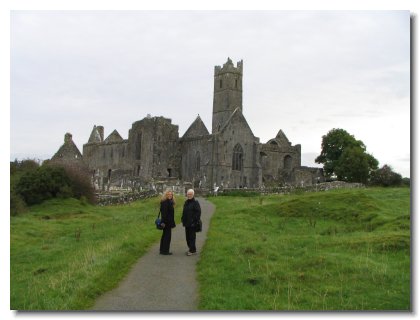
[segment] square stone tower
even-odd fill
[[[218,66],[215,66],[214,75],[214,85],[213,108],[212,131],[213,134],[219,132],[223,127],[236,108],[238,108],[242,111],[242,87],[243,65],[243,60],[237,62],[236,68],[229,57],[227,61],[222,67]]]

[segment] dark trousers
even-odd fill
[[[168,253],[169,251],[171,239],[171,231],[172,229],[168,226],[163,229],[163,231],[160,243],[160,252],[163,253]]]
[[[187,244],[190,252],[196,252],[196,244],[195,246],[196,240],[196,234],[195,227],[185,227],[185,231]]]

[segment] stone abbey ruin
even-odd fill
[[[324,181],[322,169],[301,166],[301,145],[292,145],[282,130],[266,143],[261,143],[259,138],[255,137],[243,114],[242,93],[243,61],[237,62],[236,67],[229,58],[223,66],[215,66],[214,79],[212,130],[210,134],[199,115],[193,122],[182,137],[179,136],[179,129],[169,118],[149,116],[133,123],[128,133],[128,139],[123,139],[116,129],[105,138],[103,126],[94,126],[90,136],[81,153],[73,141],[71,134],[66,133],[65,142],[50,161],[76,164],[87,168],[95,187],[100,190],[137,188],[144,189],[155,188],[156,183],[163,183],[167,186],[189,184],[196,188],[211,190],[216,187],[229,188],[261,188],[267,185],[309,186]]]

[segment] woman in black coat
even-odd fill
[[[201,216],[201,208],[199,203],[194,197],[194,190],[190,189],[187,192],[187,199],[184,204],[182,219],[183,226],[185,227],[186,239],[189,250],[186,254],[189,256],[193,255],[197,253],[196,246],[196,226]]]
[[[161,226],[163,227],[163,231],[160,243],[160,254],[165,255],[171,255],[173,254],[169,251],[171,239],[171,230],[176,226],[174,218],[174,211],[175,201],[172,190],[169,190],[164,193],[160,203],[161,221]]]

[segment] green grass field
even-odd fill
[[[198,275],[200,286],[200,309],[209,310],[410,310],[410,190],[406,188],[375,188],[368,189],[341,190],[295,195],[281,195],[258,197],[217,197],[209,199],[216,205],[216,212],[212,219],[208,237],[199,262]]]
[[[116,286],[130,268],[147,250],[151,245],[157,242],[162,233],[153,227],[158,210],[159,197],[122,206],[97,207],[72,199],[55,199],[30,208],[28,213],[15,217],[11,217],[11,309],[24,310],[83,310],[89,308],[100,294]],[[179,222],[181,204],[176,212]]]
[[[200,309],[207,310],[410,310],[410,190],[406,188],[342,190],[294,195],[283,195],[243,197],[217,197],[209,199],[216,204],[216,211],[212,219],[208,237],[198,265],[198,277],[200,288]],[[27,213],[11,218],[11,309],[24,310],[82,310],[90,308],[98,296],[116,286],[136,261],[159,239],[161,233],[152,226],[158,209],[159,197],[122,206],[97,207],[72,199],[55,199],[30,208]],[[176,210],[176,221],[180,220],[183,201],[180,196]]]

